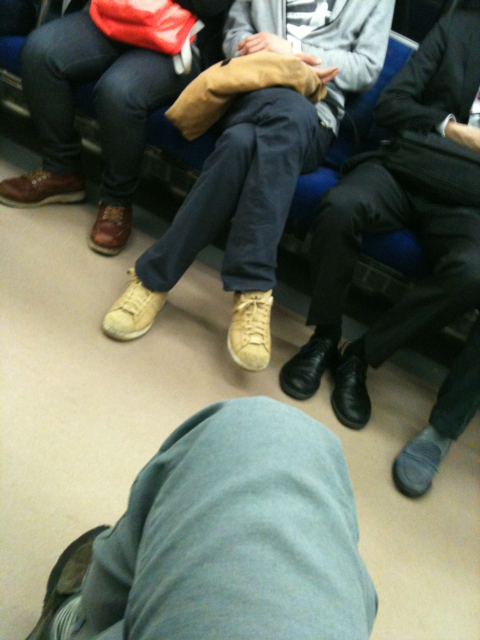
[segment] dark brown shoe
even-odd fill
[[[54,203],[70,203],[82,201],[85,197],[85,187],[83,177],[79,175],[71,175],[53,174],[40,168],[28,174],[23,175],[17,178],[6,179],[0,183],[0,203],[11,207],[22,208],[34,207]]]
[[[26,640],[49,640],[50,636],[49,629],[55,614],[68,599],[76,594],[80,593],[81,586],[92,557],[93,542],[98,535],[110,527],[103,525],[87,532],[71,543],[61,555],[51,572],[49,577],[41,615],[36,625]]]
[[[123,207],[110,205],[106,206],[100,203],[99,207],[99,211],[89,239],[89,245],[92,250],[105,255],[116,255],[122,251],[131,233],[132,206],[127,206]]]

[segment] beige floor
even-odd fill
[[[328,403],[332,386],[328,377],[316,398],[300,404],[282,394],[277,383],[278,369],[309,336],[300,315],[278,303],[273,310],[273,359],[268,371],[253,376],[238,369],[230,362],[225,345],[232,297],[224,293],[216,270],[196,262],[172,293],[168,304],[150,332],[138,341],[119,345],[100,333],[101,317],[126,284],[126,271],[155,238],[148,231],[148,215],[126,251],[112,260],[96,255],[87,248],[86,238],[95,214],[94,203],[18,211],[0,206],[2,278],[1,335],[2,360],[0,637],[4,640],[23,639],[37,618],[47,576],[60,551],[81,532],[102,522],[112,523],[124,510],[128,490],[137,472],[178,424],[207,404],[229,397],[267,395],[302,409],[332,429],[342,440],[356,494],[361,535],[361,551],[379,592],[380,608],[373,636],[374,640],[471,640],[479,637],[478,535],[480,518],[478,416],[452,451],[428,496],[416,502],[404,498],[393,488],[389,469],[397,450],[424,424],[435,396],[434,385],[390,363],[369,375],[374,411],[369,427],[359,434],[338,424]],[[0,179],[17,174],[21,167],[0,155]],[[289,292],[294,309],[299,297]]]

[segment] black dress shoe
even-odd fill
[[[313,335],[307,344],[303,346],[298,354],[297,354],[282,367],[280,374],[280,386],[286,394],[294,398],[302,400],[312,397],[319,389],[321,378],[326,369],[334,367],[338,359],[338,351],[336,343],[327,338],[320,338]]]
[[[342,355],[338,366],[335,372],[335,388],[331,400],[333,409],[338,420],[347,427],[358,430],[363,428],[368,422],[371,416],[371,403],[366,384],[366,376],[368,365],[364,359],[357,355],[346,352]]]
[[[91,560],[93,542],[98,535],[109,528],[108,526],[100,526],[85,533],[67,547],[58,560],[51,572],[49,577],[41,615],[35,627],[25,640],[50,640],[50,626],[55,614],[69,598],[79,593],[85,575]]]

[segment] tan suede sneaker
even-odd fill
[[[30,208],[55,203],[71,203],[85,200],[85,187],[83,177],[79,175],[73,175],[53,174],[40,168],[30,173],[14,178],[3,180],[0,184],[0,203],[17,208]]]
[[[104,333],[115,340],[124,341],[132,340],[145,334],[151,327],[156,316],[163,306],[167,297],[167,292],[154,292],[145,287],[136,275],[133,267],[128,272],[132,281],[125,293],[115,302],[103,320],[102,327]]]
[[[233,360],[241,367],[249,371],[261,371],[269,365],[271,350],[270,317],[273,303],[272,290],[265,292],[259,291],[243,292],[234,294],[234,305],[231,324],[229,329],[227,345]]]

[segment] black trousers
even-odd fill
[[[429,421],[439,433],[455,440],[461,435],[477,411],[480,406],[480,317],[476,322],[461,352],[449,372],[439,391],[436,404],[432,410]]]
[[[377,367],[408,341],[421,332],[438,330],[466,311],[477,307],[480,300],[480,209],[454,207],[430,202],[401,185],[382,165],[368,161],[346,175],[337,186],[326,193],[319,204],[312,244],[312,264],[314,280],[314,291],[307,324],[318,325],[341,321],[356,263],[361,251],[363,232],[382,232],[411,228],[417,233],[426,254],[431,274],[420,282],[366,331],[365,338],[367,359],[370,365]]]
[[[200,177],[180,209],[167,232],[139,258],[136,264],[136,274],[148,288],[158,291],[168,291],[173,287],[203,248],[213,241],[223,228],[231,222],[222,269],[222,277],[225,291],[267,291],[274,287],[278,245],[287,219],[299,174],[313,171],[320,165],[327,153],[334,135],[321,125],[314,107],[306,98],[291,89],[275,87],[252,92],[237,98],[232,108],[220,123],[222,134],[218,140],[214,151],[206,161]]]

